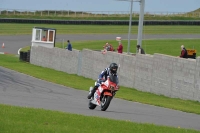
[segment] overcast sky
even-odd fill
[[[83,11],[130,11],[130,2],[125,1],[109,0],[0,0],[0,9],[15,9],[36,10],[64,10]],[[200,8],[200,0],[145,0],[145,12],[186,12],[195,10],[199,8]],[[134,1],[133,6],[133,11],[139,11],[139,3]]]

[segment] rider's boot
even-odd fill
[[[99,86],[94,86],[90,93],[87,97],[88,99],[92,99],[91,98],[94,94],[98,87]]]

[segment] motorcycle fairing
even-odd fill
[[[105,90],[109,90],[109,89],[112,85],[115,89],[117,85],[115,84],[119,81],[115,80],[117,78],[115,77],[110,80],[109,78],[104,82],[100,85],[94,94],[94,97],[92,101],[91,100],[92,103],[97,105],[100,106],[101,106],[101,102],[100,99],[102,91],[104,94],[105,95],[112,96],[112,93],[108,91],[103,91]],[[112,83],[112,79],[114,79],[113,81]]]
[[[104,95],[111,96],[113,95],[109,92],[107,91],[106,91],[105,90]]]
[[[103,87],[102,89],[100,85],[94,94],[94,98],[91,102],[94,104],[98,105],[99,107],[101,105],[100,98],[100,96],[103,90]]]

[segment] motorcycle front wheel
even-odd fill
[[[101,111],[106,111],[109,106],[110,103],[112,99],[112,96],[103,96],[103,98],[101,100]]]

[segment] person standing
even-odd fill
[[[187,51],[185,47],[184,46],[183,44],[181,47],[181,55],[178,57],[183,58],[187,58]]]
[[[145,54],[145,52],[142,47],[139,46],[141,45],[137,45],[137,53],[140,54]]]
[[[70,51],[72,51],[72,43],[71,45],[70,40],[67,40],[68,44],[66,48],[67,49]]]
[[[122,53],[123,51],[123,46],[121,42],[119,42],[119,45],[117,49],[118,51],[118,53]]]

